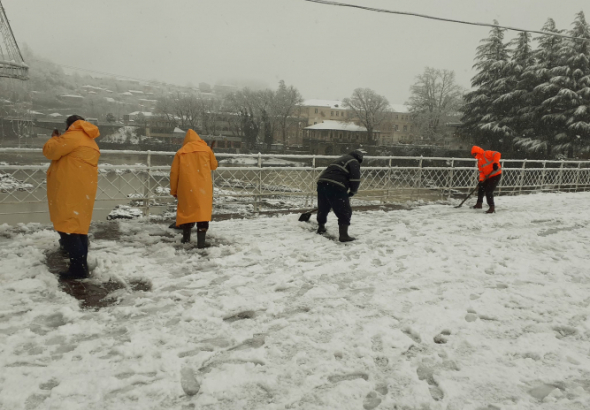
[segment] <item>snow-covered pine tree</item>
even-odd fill
[[[567,34],[584,40],[568,39],[562,42],[562,48],[560,52],[560,65],[550,70],[552,76],[550,82],[560,88],[555,95],[544,100],[542,105],[550,109],[552,113],[542,116],[543,121],[558,127],[558,132],[555,137],[557,143],[555,147],[556,151],[565,152],[570,159],[580,152],[588,150],[590,143],[590,110],[588,106],[590,101],[590,28],[586,20],[583,12],[578,12],[572,28]]]
[[[552,149],[555,144],[555,136],[563,128],[546,116],[552,114],[551,105],[543,105],[543,101],[559,93],[560,87],[551,82],[552,75],[551,70],[560,65],[560,53],[564,39],[558,36],[547,34],[535,38],[539,45],[534,52],[535,64],[526,68],[522,75],[524,81],[533,87],[533,92],[529,94],[529,106],[521,112],[521,120],[524,124],[528,124],[523,135],[515,137],[515,143],[528,151],[539,153],[547,157],[552,157]],[[541,30],[550,33],[562,33],[563,31],[557,29],[554,20],[549,18]]]
[[[505,132],[510,134],[511,139],[521,138],[532,133],[531,125],[523,117],[530,109],[530,97],[535,85],[531,78],[524,75],[524,71],[535,64],[534,54],[531,44],[531,37],[529,33],[523,32],[509,43],[511,54],[510,60],[505,66],[503,84],[507,91],[492,102],[494,111],[504,117],[499,117],[498,125],[506,130]]]
[[[488,38],[481,41],[481,45],[477,49],[475,67],[478,73],[471,79],[472,86],[475,90],[466,94],[465,98],[464,115],[462,119],[463,124],[460,131],[464,136],[473,138],[477,144],[483,145],[488,149],[502,150],[511,144],[511,133],[508,127],[499,125],[499,121],[506,115],[502,112],[498,112],[492,103],[507,91],[504,75],[506,65],[509,60],[509,53],[507,45],[503,42],[505,29],[496,26],[491,29]],[[494,19],[494,25],[499,23]]]

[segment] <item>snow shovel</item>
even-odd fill
[[[470,198],[471,196],[479,186],[479,184],[475,186],[471,191],[463,200],[458,206],[455,206],[455,208],[459,208],[464,204],[466,200]]]
[[[311,216],[313,213],[318,211],[318,208],[315,208],[300,215],[299,220],[299,221],[303,222],[307,222],[310,220]]]

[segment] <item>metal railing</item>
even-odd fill
[[[316,199],[316,180],[321,172],[336,156],[256,154],[216,154],[221,166],[213,173],[214,189],[214,213],[247,214],[313,207]],[[462,195],[475,185],[477,178],[476,162],[471,158],[368,156],[361,166],[361,185],[359,193],[355,198],[357,204],[373,204],[414,200],[434,201]],[[174,200],[169,194],[169,172],[174,152],[102,150],[99,168],[99,179],[96,204],[108,210],[123,203],[139,208],[147,215],[174,205]],[[0,148],[0,215],[15,215],[46,211],[46,171],[48,164],[40,149]],[[548,191],[586,191],[590,189],[590,161],[577,161],[502,160],[503,177],[496,192],[500,195]]]

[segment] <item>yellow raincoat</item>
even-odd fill
[[[92,216],[97,189],[98,170],[97,166],[100,155],[100,151],[94,139],[100,135],[97,126],[82,120],[78,120],[61,136],[52,137],[43,147],[43,155],[52,161],[47,173],[47,194],[50,217],[56,231],[75,234],[88,234]]]
[[[170,176],[170,194],[178,198],[176,226],[189,223],[211,221],[213,197],[213,188],[211,172],[217,168],[218,163],[212,151],[208,146],[206,142],[202,140],[194,130],[188,129],[182,147],[176,154],[172,164]]]

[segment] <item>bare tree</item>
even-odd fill
[[[428,139],[432,140],[444,136],[444,125],[452,116],[460,111],[463,101],[464,89],[455,83],[455,73],[450,70],[443,70],[426,67],[423,73],[416,77],[416,83],[410,87],[411,95],[407,103],[412,115],[412,121],[418,128],[420,134]]]
[[[343,99],[343,105],[351,110],[353,114],[363,126],[367,129],[369,143],[376,144],[373,134],[375,130],[384,120],[390,104],[386,98],[367,88],[358,88],[353,91],[352,97]]]
[[[303,98],[297,89],[292,86],[287,87],[284,81],[282,79],[279,83],[279,87],[276,93],[275,99],[277,120],[281,133],[282,141],[285,148],[287,136],[286,135],[289,124],[289,119],[295,115],[296,115],[301,103],[303,102]]]
[[[245,89],[227,94],[225,98],[225,105],[227,112],[227,116],[230,127],[234,130],[235,134],[244,136],[245,143],[249,150],[255,147],[260,129],[260,120],[258,116],[258,112],[256,98],[256,93],[246,87]]]

